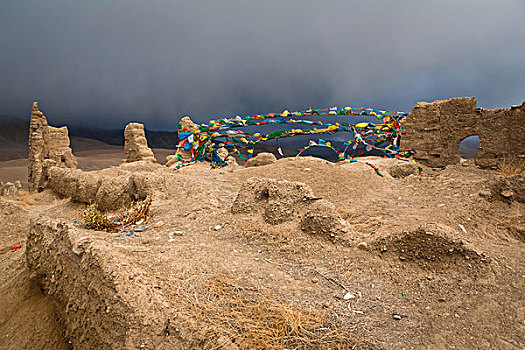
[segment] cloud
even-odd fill
[[[477,96],[479,105],[488,108],[503,107],[522,102],[525,98],[525,53],[521,44],[525,41],[525,2],[519,0],[497,1],[416,1],[343,1],[277,0],[255,1],[244,0],[206,1],[119,0],[107,1],[21,1],[2,2],[0,6],[0,66],[3,72],[0,87],[0,113],[28,116],[31,101],[38,100],[52,123],[95,125],[101,127],[118,127],[131,120],[143,121],[152,129],[174,129],[181,116],[188,114],[200,121],[225,115],[248,114],[334,105],[363,105],[394,110],[409,111],[415,102],[458,96]]]

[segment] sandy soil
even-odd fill
[[[64,220],[70,228],[72,240],[89,239],[89,250],[114,286],[116,295],[135,309],[117,315],[134,315],[125,328],[116,317],[111,320],[131,334],[125,348],[230,348],[354,348],[415,349],[521,349],[525,343],[525,286],[524,203],[489,197],[489,187],[500,175],[471,166],[452,166],[442,170],[425,169],[424,175],[401,178],[379,177],[369,166],[362,164],[334,165],[321,160],[291,158],[258,168],[212,169],[204,163],[176,171],[159,170],[170,185],[155,195],[146,230],[129,235],[130,228],[114,233],[87,231],[80,223],[84,205],[72,204],[49,193],[1,198],[3,233],[2,269],[9,278],[2,280],[2,292],[14,296],[0,308],[0,336],[11,339],[29,332],[38,323],[33,343],[20,346],[14,341],[6,343],[5,348],[61,348],[65,342],[54,320],[52,305],[56,305],[64,334],[83,334],[82,323],[64,324],[73,317],[64,312],[59,293],[75,293],[70,289],[61,289],[60,282],[42,279],[48,297],[41,296],[25,265],[24,251],[29,219],[44,216]],[[322,215],[340,215],[352,228],[338,237],[305,232],[300,225],[301,205],[290,206],[292,220],[276,223],[265,219],[266,212],[232,213],[231,207],[244,183],[253,177],[303,182],[310,186],[315,196],[332,203],[335,209]],[[101,333],[99,339],[75,337],[67,339],[77,348],[90,348],[113,340]],[[104,294],[103,299],[92,296],[91,303],[100,303],[114,294]],[[12,253],[6,248],[22,242],[22,249]],[[279,331],[287,333],[285,341]]]

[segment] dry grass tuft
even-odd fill
[[[88,228],[99,231],[106,231],[111,232],[116,231],[120,223],[111,221],[106,215],[101,213],[96,205],[90,205],[83,213],[83,218],[84,222]]]
[[[146,221],[151,205],[152,199],[149,197],[144,200],[136,203],[130,208],[119,216],[119,222],[123,225],[129,225],[134,224],[142,220]]]
[[[519,174],[524,171],[525,171],[525,159],[520,159],[512,158],[514,159],[504,158],[502,162],[498,166],[500,174],[505,177],[506,177]]]
[[[83,219],[88,228],[101,231],[113,232],[118,230],[121,227],[134,224],[140,221],[146,221],[151,205],[151,198],[147,197],[144,201],[138,202],[131,206],[130,208],[114,218],[110,219],[104,214],[100,212],[96,205],[90,205],[83,213]]]
[[[331,325],[327,320],[327,316],[321,312],[313,310],[301,310],[288,303],[282,303],[276,298],[261,294],[255,289],[241,286],[225,276],[217,276],[204,288],[205,296],[198,298],[194,304],[195,316],[201,326],[207,328],[207,349],[235,348],[240,349],[268,349],[272,350],[289,349],[360,349],[358,342]]]
[[[33,197],[28,191],[20,189],[14,196],[17,201],[22,205],[24,206],[28,206],[37,204],[37,203]]]

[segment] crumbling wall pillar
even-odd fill
[[[125,145],[124,143],[125,153],[125,159],[122,161],[126,163],[145,160],[146,161],[157,162],[155,158],[152,150],[148,147],[147,140],[145,136],[144,125],[139,123],[129,123],[126,127],[124,133]]]
[[[43,189],[42,179],[43,169],[44,165],[51,163],[57,167],[73,168],[77,168],[77,160],[74,156],[70,147],[70,141],[67,127],[56,128],[48,125],[47,120],[43,113],[39,109],[36,100],[32,106],[29,130],[29,155],[28,178],[28,186],[31,191]]]

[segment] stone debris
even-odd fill
[[[137,232],[143,232],[147,230],[148,226],[146,225],[137,225],[134,227],[134,231]]]
[[[368,244],[365,242],[360,242],[359,244],[358,242],[357,248],[364,250],[366,250],[368,248]]]
[[[227,167],[232,170],[238,168],[238,164],[236,160],[233,156],[230,156],[226,158]]]
[[[43,113],[39,110],[37,102],[33,102],[29,130],[29,155],[28,178],[28,186],[30,191],[36,190],[40,191],[45,188],[42,179],[43,168],[52,166],[75,169],[77,166],[77,160],[74,156],[70,147],[70,141],[67,127],[56,128],[48,125],[47,120]]]
[[[177,157],[176,155],[170,155],[166,156],[166,164],[165,162],[166,167],[171,167],[177,163],[178,162]]]
[[[388,169],[388,173],[394,178],[404,178],[410,175],[418,175],[419,173],[419,167],[416,163],[397,161]]]
[[[522,173],[506,177],[500,176],[490,184],[490,192],[485,194],[489,199],[500,199],[509,202],[515,202],[525,203],[525,171]]]
[[[222,160],[226,160],[228,156],[229,153],[227,149],[223,147],[222,147],[217,150],[217,154]]]
[[[263,152],[258,154],[254,157],[250,159],[246,162],[245,167],[253,167],[266,165],[271,164],[277,161],[276,156],[271,153]]]
[[[343,299],[346,300],[352,300],[356,298],[357,297],[349,292],[348,292],[344,295]]]
[[[300,225],[301,230],[308,233],[316,235],[321,235],[333,240],[340,238],[353,229],[338,213],[335,207],[332,203],[325,200],[319,200],[310,204],[307,209],[301,220]]]
[[[124,162],[147,161],[153,162],[157,162],[155,158],[152,150],[148,147],[147,140],[145,136],[144,125],[139,123],[129,123],[126,127],[124,133],[125,145],[124,143],[125,157]]]
[[[255,177],[249,179],[241,188],[231,208],[232,213],[244,213],[258,211],[262,211],[266,223],[275,224],[291,220],[295,211],[315,198],[311,188],[303,183],[287,181],[280,181],[272,179]]]
[[[297,219],[301,230],[308,233],[327,237],[332,240],[340,238],[349,232],[353,231],[353,227],[344,220],[338,213],[334,205],[328,201],[315,197],[311,188],[303,183],[283,180],[279,181],[272,178],[249,178],[241,188],[231,208],[232,213],[249,213],[260,212],[264,221],[269,224],[276,225]]]
[[[179,125],[179,129],[182,131],[191,132],[197,131],[199,130],[199,126],[192,121],[190,117],[187,116],[182,118]]]
[[[18,192],[21,188],[22,187],[20,181],[16,180],[14,183],[10,182],[0,182],[0,196],[14,195],[14,194],[18,193]]]

